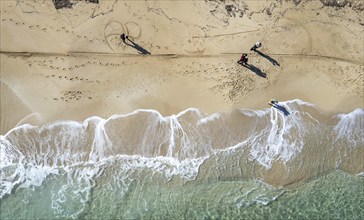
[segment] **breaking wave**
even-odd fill
[[[22,188],[33,189],[50,185],[51,211],[59,217],[79,217],[91,199],[93,189],[103,186],[106,191],[116,190],[117,198],[124,198],[137,183],[170,185],[199,184],[219,180],[247,180],[244,195],[237,203],[238,207],[256,202],[266,205],[273,201],[284,192],[281,187],[295,183],[299,183],[318,175],[338,169],[344,170],[355,174],[363,172],[362,154],[364,150],[364,109],[358,109],[346,114],[330,115],[323,112],[315,105],[298,100],[280,102],[276,107],[259,110],[237,109],[229,113],[216,113],[208,115],[194,108],[188,109],[176,115],[164,116],[153,110],[138,110],[125,115],[114,115],[107,119],[92,117],[82,122],[72,121],[57,121],[41,126],[21,125],[0,136],[0,198],[4,198]]]

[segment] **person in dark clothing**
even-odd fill
[[[246,53],[243,53],[240,59],[240,60],[237,61],[237,63],[241,64],[246,65],[248,61],[248,58]]]
[[[271,99],[270,103],[269,101],[268,104],[272,106],[279,103],[278,102],[276,99]]]
[[[120,37],[125,44],[125,40],[128,39],[128,35],[127,37],[124,33],[120,35]]]

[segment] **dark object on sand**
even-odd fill
[[[256,49],[261,47],[263,45],[259,42],[256,42],[252,48],[249,50],[254,51],[256,51]]]
[[[128,38],[124,33],[120,35],[120,37],[125,44],[125,40]]]
[[[267,55],[263,53],[258,50],[255,50],[255,52],[259,54],[261,56],[265,58],[269,61],[275,66],[280,66],[280,64],[276,61],[278,60],[276,60],[268,55]]]
[[[55,8],[55,9],[59,10],[57,9],[66,8],[72,8],[73,5],[74,4],[69,1],[71,0],[52,0],[54,4]]]
[[[283,106],[278,104],[278,101],[274,99],[273,99],[269,102],[268,103],[269,105],[279,110],[286,116],[287,116],[291,113]]]
[[[59,10],[57,9],[68,8],[72,8],[72,7],[74,4],[72,0],[52,0],[54,4],[55,8],[55,9]],[[85,0],[85,1],[90,3],[94,3],[98,4],[99,2],[99,0]]]
[[[344,7],[349,3],[351,6],[351,2],[346,0],[341,0],[343,1],[337,0],[320,0],[323,5],[326,6],[337,7],[341,8],[339,7]]]
[[[269,105],[273,105],[278,103],[278,100],[275,99],[271,99],[270,103],[269,101],[268,103]]]
[[[84,0],[87,2],[94,3],[98,4],[99,2],[99,0]]]
[[[237,63],[242,64],[247,64],[248,60],[247,54],[245,53],[243,53],[240,59],[240,60],[237,61]]]
[[[144,48],[140,46],[140,45],[136,43],[131,39],[127,36],[125,36],[125,40],[126,39],[131,43],[127,43],[127,41],[124,41],[125,44],[132,47],[137,50],[139,54],[148,55],[152,54]]]
[[[252,64],[248,64],[247,62],[248,60],[249,59],[245,58],[245,62],[239,60],[238,63],[241,64],[241,65],[255,73],[257,75],[264,78],[268,78],[267,77],[266,73],[262,72],[262,70],[261,70],[257,67]]]

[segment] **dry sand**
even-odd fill
[[[323,6],[322,1],[264,1],[199,1],[126,1],[102,0],[97,4],[84,1],[73,1],[73,8],[56,9],[50,0],[36,1],[7,0],[0,2],[1,28],[1,134],[18,125],[26,123],[38,125],[57,120],[83,120],[92,115],[107,118],[114,114],[125,114],[137,109],[156,109],[163,115],[171,115],[192,107],[202,109],[205,113],[228,112],[236,108],[262,109],[268,107],[266,101],[273,97],[281,101],[299,99],[315,104],[326,112],[348,112],[364,106],[363,79],[364,51],[363,13],[358,2],[355,7],[348,5],[342,8]],[[236,63],[242,52],[248,52],[251,70]],[[124,31],[137,45],[133,47],[123,44],[119,37]],[[261,56],[248,50],[257,41],[262,41]],[[148,52],[152,54],[144,55],[137,52]]]

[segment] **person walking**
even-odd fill
[[[254,51],[256,51],[256,49],[261,47],[262,46],[261,42],[256,42],[252,48],[249,50]]]
[[[248,58],[246,53],[243,53],[240,59],[240,60],[237,61],[237,63],[241,64],[246,65],[248,61]]]
[[[128,35],[127,37],[124,33],[120,35],[120,37],[124,43],[126,43],[125,40],[128,39]]]

